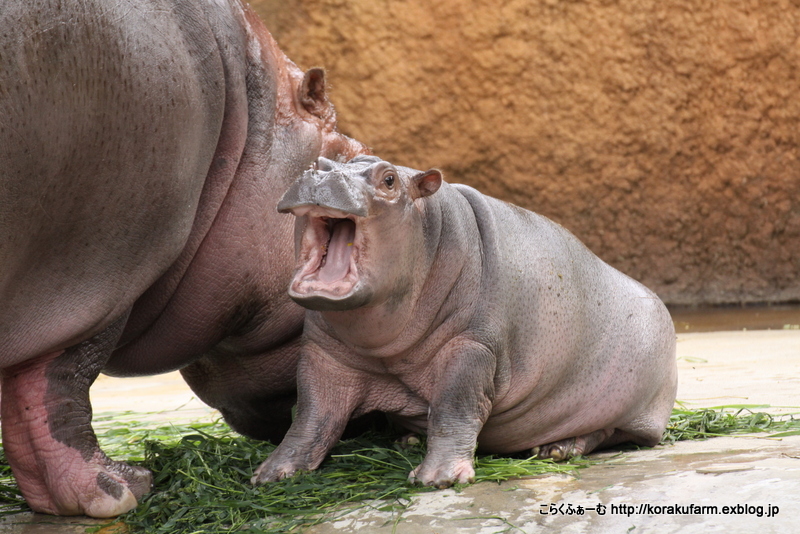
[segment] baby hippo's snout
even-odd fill
[[[323,167],[332,170],[309,169],[297,180],[293,183],[280,200],[277,207],[278,211],[282,213],[293,213],[299,216],[305,215],[303,208],[317,207],[329,210],[337,211],[361,217],[367,217],[368,204],[365,197],[365,184],[353,179],[344,173],[331,168],[334,162],[319,158],[326,163]]]

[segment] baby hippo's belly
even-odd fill
[[[403,416],[396,414],[387,414],[388,418],[397,425],[411,432],[422,435],[427,433],[428,420],[426,411],[426,413],[413,416]]]
[[[412,391],[397,378],[389,375],[385,375],[379,378],[375,377],[366,400],[353,416],[361,415],[374,411],[384,412],[392,422],[412,432],[423,434],[426,432],[429,413],[429,403],[423,398]]]

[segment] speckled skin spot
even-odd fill
[[[319,68],[303,73],[281,51],[252,11],[239,0],[35,0],[0,3],[0,303],[0,366],[2,370],[2,439],[22,492],[35,511],[108,517],[131,509],[149,488],[150,475],[111,461],[96,447],[87,390],[101,369],[117,375],[144,375],[180,369],[200,397],[220,410],[237,429],[262,437],[278,437],[288,428],[303,311],[284,294],[292,269],[292,217],[275,214],[274,207],[285,188],[321,155],[348,159],[368,149],[335,131],[335,113],[325,94],[324,74]]]
[[[542,216],[486,196],[469,187],[444,183],[438,171],[420,172],[387,164],[373,157],[360,157],[345,165],[326,163],[319,168],[348,175],[369,215],[354,218],[356,226],[353,293],[366,286],[375,297],[361,307],[318,308],[307,313],[298,376],[298,413],[283,443],[256,471],[254,482],[274,480],[318,466],[351,416],[380,409],[411,430],[428,432],[427,458],[411,474],[410,479],[438,487],[471,480],[474,447],[487,452],[508,453],[537,447],[542,456],[561,458],[626,441],[649,446],[658,443],[672,410],[677,386],[674,329],[666,308],[650,290],[601,261],[565,229]],[[327,288],[314,279],[303,252],[293,287],[306,287],[316,299],[324,298]],[[285,206],[298,214],[298,228],[307,228],[316,209],[342,209],[336,205],[306,206],[301,194]],[[387,172],[399,177],[391,195],[380,182]]]

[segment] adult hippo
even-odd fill
[[[103,368],[116,375],[152,374],[182,368],[191,386],[239,430],[260,437],[279,437],[289,424],[288,407],[293,403],[295,361],[304,312],[284,294],[292,269],[292,221],[275,213],[275,204],[286,187],[320,155],[341,160],[368,151],[362,145],[336,132],[334,111],[327,100],[322,70],[312,69],[305,74],[284,56],[252,10],[238,0],[34,0],[0,3],[0,364],[2,368],[2,437],[6,455],[25,499],[36,512],[110,517],[131,509],[152,484],[148,471],[109,460],[99,448],[92,426],[88,389]]]
[[[659,442],[674,404],[677,381],[674,328],[666,308],[654,293],[599,259],[562,227],[534,213],[480,194],[472,188],[444,183],[438,170],[422,172],[392,165],[373,156],[361,156],[346,164],[320,159],[318,170],[308,170],[287,192],[277,207],[296,214],[297,271],[289,288],[290,296],[308,309],[298,370],[298,406],[296,418],[282,443],[257,470],[253,482],[274,481],[319,465],[351,416],[376,410],[387,412],[402,426],[429,434],[427,456],[411,473],[409,479],[437,487],[472,481],[475,445],[486,452],[506,453],[535,448],[539,456],[560,459],[627,441],[652,446]]]

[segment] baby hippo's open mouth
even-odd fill
[[[340,280],[348,274],[356,235],[356,223],[349,219],[339,218],[335,219],[327,218],[327,223],[329,235],[329,239],[325,253],[321,259],[318,278],[321,282],[329,284]]]
[[[348,297],[354,290],[359,278],[357,262],[361,251],[361,236],[358,230],[357,216],[326,208],[315,207],[302,210],[293,210],[296,216],[306,216],[308,221],[301,238],[298,269],[290,286],[290,296],[302,305],[316,309],[318,306],[307,306],[309,299],[316,301],[321,299],[336,301]]]

